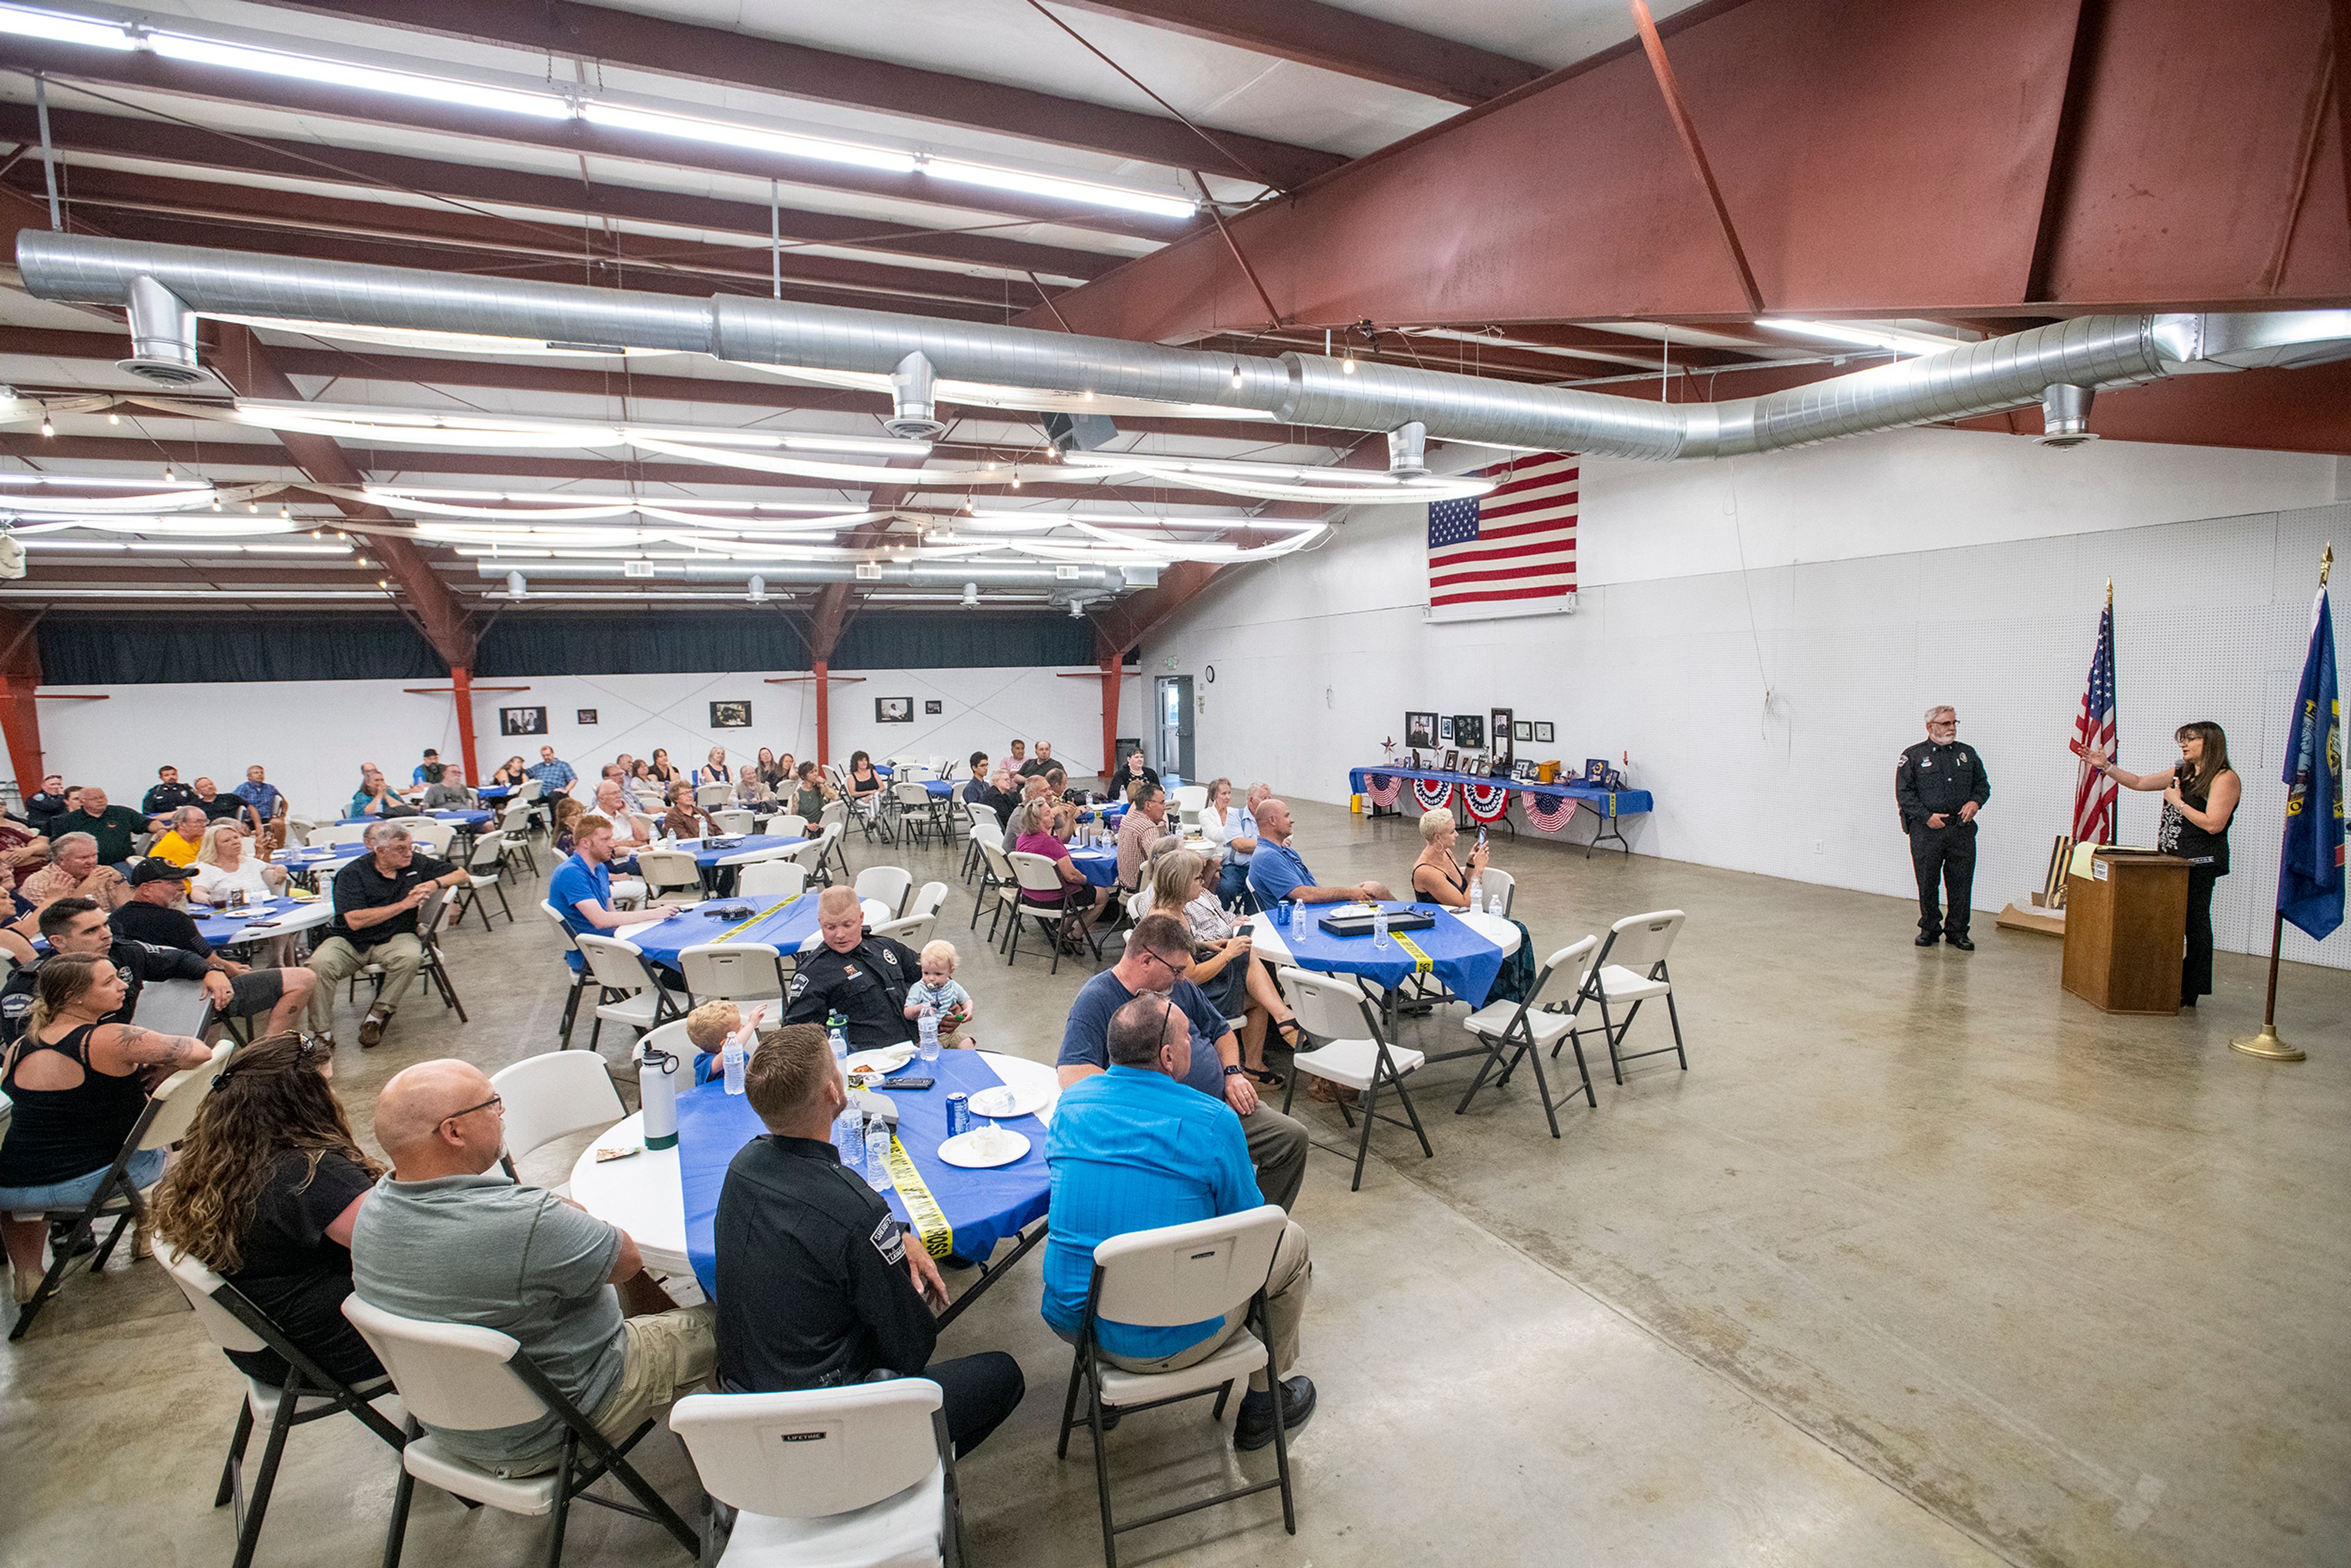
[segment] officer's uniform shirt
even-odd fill
[[[1960,804],[1971,800],[1980,808],[1989,800],[1988,776],[1979,755],[1964,742],[1938,743],[1928,739],[1903,750],[1896,763],[1896,795],[1906,831],[1925,827],[1929,815],[1947,814],[1954,823]]]
[[[883,1198],[841,1163],[830,1143],[768,1134],[747,1144],[730,1163],[716,1216],[718,1372],[725,1387],[743,1391],[781,1391],[855,1385],[878,1370],[909,1376],[922,1372],[936,1342],[936,1322],[910,1279],[906,1257],[909,1241]]]
[[[867,934],[857,948],[845,955],[823,946],[801,957],[791,988],[783,1023],[824,1023],[831,1012],[839,1011],[846,1021],[848,1040],[852,1050],[879,1049],[917,1038],[917,1023],[904,1017],[904,998],[920,978],[920,955],[891,938]]]
[[[141,814],[151,818],[169,814],[186,805],[200,803],[191,784],[176,781],[160,782],[146,791],[141,802]]]

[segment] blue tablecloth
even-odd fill
[[[455,824],[468,831],[476,831],[495,820],[494,812],[476,810],[444,810],[416,814]],[[339,820],[335,826],[362,826],[385,819],[371,817],[356,817]],[[397,818],[390,820],[407,820]]]
[[[954,1232],[954,1256],[975,1260],[987,1260],[998,1244],[1047,1215],[1050,1178],[1044,1155],[1045,1124],[1033,1116],[1007,1119],[1001,1124],[1029,1138],[1030,1149],[1019,1161],[982,1171],[957,1167],[938,1159],[936,1149],[946,1137],[946,1096],[954,1092],[971,1093],[998,1085],[1002,1080],[975,1050],[946,1050],[935,1064],[913,1063],[904,1071],[935,1077],[937,1085],[927,1091],[884,1091],[899,1112],[898,1137]],[[689,1260],[704,1292],[716,1297],[715,1217],[727,1166],[745,1144],[766,1132],[745,1096],[727,1096],[721,1082],[683,1091],[678,1100],[680,1178]],[[893,1189],[883,1195],[901,1220],[912,1218]]]
[[[1573,800],[1607,818],[1647,813],[1655,808],[1651,791],[1631,789],[1611,792],[1573,779],[1547,785],[1527,781],[1481,779],[1463,773],[1381,766],[1356,768],[1350,772],[1350,790],[1353,793],[1365,793],[1369,775],[1487,788],[1498,785],[1513,792],[1537,795],[1552,800]]]
[[[240,932],[256,922],[317,906],[322,901],[319,899],[298,899],[282,896],[251,903],[232,913],[196,915],[197,929],[205,941],[216,946],[225,945]],[[265,940],[270,933],[266,932],[256,940]],[[195,906],[189,913],[196,915]]]
[[[1483,1006],[1504,959],[1501,948],[1440,907],[1391,902],[1385,906],[1394,912],[1414,907],[1435,913],[1437,924],[1429,929],[1392,934],[1387,950],[1375,949],[1372,935],[1341,937],[1324,932],[1317,922],[1332,906],[1309,904],[1304,907],[1302,926],[1275,926],[1300,967],[1318,971],[1360,975],[1391,988],[1402,984],[1415,973],[1417,962],[1397,939],[1406,936],[1430,957],[1433,976],[1473,1008]]]
[[[673,915],[626,937],[651,961],[673,970],[679,968],[679,954],[687,947],[726,940],[739,944],[768,944],[788,956],[818,930],[818,889],[809,889],[787,901],[757,897],[720,899]],[[714,911],[722,908],[750,908],[757,913],[751,922],[719,917]]]
[[[947,797],[952,795],[957,786],[951,780],[935,779],[923,781],[926,792],[934,797]]]
[[[1113,849],[1071,849],[1070,858],[1078,870],[1081,872],[1092,885],[1108,887],[1115,883],[1117,869],[1117,852]]]
[[[484,802],[502,802],[509,799],[516,791],[515,786],[489,786],[477,789],[475,792],[476,799]]]

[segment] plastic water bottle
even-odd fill
[[[1488,913],[1497,918],[1503,918],[1506,915],[1506,903],[1504,895],[1498,893],[1492,896],[1488,906]]]
[[[1304,925],[1303,913],[1304,907],[1304,900],[1301,894],[1294,893],[1290,904],[1289,927],[1294,931],[1302,930]]]
[[[866,1118],[863,1129],[863,1176],[869,1186],[878,1192],[887,1190],[892,1185],[889,1166],[891,1134],[888,1122],[877,1113]]]
[[[1468,907],[1473,912],[1483,910],[1487,905],[1482,894],[1482,876],[1473,872],[1468,889]]]
[[[840,1013],[834,1012],[828,1019],[828,1036],[831,1051],[837,1065],[845,1061],[849,1053],[844,1020]]]
[[[863,1114],[855,1103],[847,1103],[833,1123],[832,1143],[842,1165],[852,1170],[862,1170],[863,1159]]]
[[[938,1011],[933,1005],[925,1004],[920,1015],[918,1057],[924,1063],[935,1063],[938,1059],[941,1051]]]
[[[1374,904],[1373,926],[1374,949],[1384,950],[1390,947],[1388,913],[1384,904]]]
[[[747,1058],[747,1042],[741,1033],[727,1036],[722,1047],[722,1064],[725,1092],[728,1096],[744,1094]]]

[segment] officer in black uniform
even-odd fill
[[[1968,935],[1976,848],[1975,816],[1990,796],[1988,779],[1981,758],[1972,747],[1958,741],[1955,709],[1938,705],[1925,716],[1928,739],[1904,750],[1896,762],[1896,794],[1901,824],[1909,836],[1920,907],[1918,947],[1932,946],[1940,936],[1964,952],[1975,948]],[[1938,883],[1945,898],[1938,908]]]
[[[891,938],[865,934],[860,902],[852,888],[839,886],[826,889],[818,904],[823,946],[801,958],[791,986],[783,1022],[823,1024],[835,1010],[846,1019],[847,1039],[852,1051],[883,1048],[917,1039],[918,1025],[904,1014],[909,990],[920,978],[920,954]]]
[[[730,1163],[715,1219],[719,1381],[728,1392],[773,1392],[844,1386],[879,1378],[922,1375],[939,1384],[946,1428],[958,1456],[967,1455],[1017,1406],[1025,1389],[1014,1358],[997,1351],[931,1364],[937,1333],[934,1312],[948,1301],[938,1271],[919,1240],[905,1234],[883,1198],[841,1162],[828,1134],[847,1096],[821,1029],[797,1024],[764,1032],[747,1069],[746,1095],[769,1133],[746,1145]]]

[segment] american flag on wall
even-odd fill
[[[1496,487],[1483,496],[1432,503],[1427,510],[1430,620],[1483,619],[1572,609],[1576,592],[1576,538],[1579,506],[1579,459],[1574,454],[1528,455],[1479,471],[1478,476],[1496,481]]]
[[[2110,601],[2101,615],[2096,643],[2070,748],[2080,758],[2070,835],[2076,843],[2112,843],[2116,838],[2118,788],[2116,780],[2090,767],[2089,753],[2111,757],[2116,738],[2116,706],[2112,606]]]

